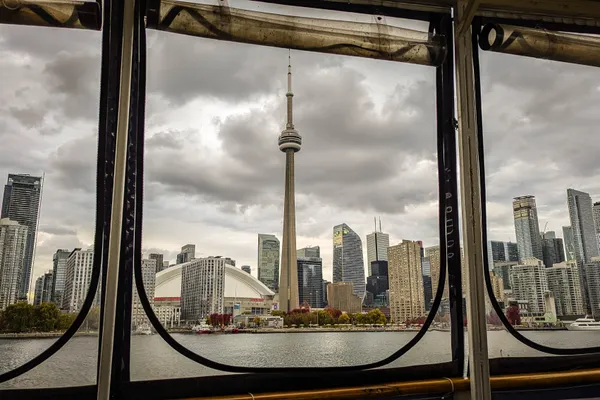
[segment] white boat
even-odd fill
[[[593,318],[589,318],[586,314],[586,317],[577,319],[576,321],[568,325],[567,324],[567,329],[571,331],[600,331],[600,322],[595,321]]]
[[[145,324],[143,324],[139,326],[138,327],[133,333],[137,335],[152,335],[153,333],[149,325]]]

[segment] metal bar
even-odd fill
[[[447,268],[448,276],[451,329],[451,340],[452,360],[455,365],[455,374],[462,376],[464,368],[464,327],[462,279],[460,248],[459,216],[457,178],[456,141],[456,134],[454,112],[455,108],[454,99],[454,71],[452,22],[450,16],[442,16],[439,25],[439,29],[446,39],[448,54],[443,64],[437,69],[436,78],[438,110],[438,132],[441,148],[438,155],[443,167],[437,172],[441,181],[440,192],[441,217],[443,224],[439,227],[444,237],[439,245],[445,248],[443,263],[443,268]]]
[[[99,2],[94,1],[72,0],[0,0],[0,23],[23,25],[42,26],[99,30],[101,27],[101,8]]]
[[[125,177],[126,171],[130,99],[131,74],[134,26],[134,10],[135,0],[125,0],[123,11],[123,29],[119,97],[115,166],[110,232],[105,298],[103,300],[103,323],[101,335],[98,380],[98,400],[106,400],[110,399],[111,374],[118,286],[120,252],[121,246],[121,232],[123,224],[123,208]]]
[[[596,37],[558,32],[554,32],[543,29],[538,29],[498,24],[486,24],[481,31],[479,44],[482,49],[501,53],[532,57],[585,65],[600,67],[600,39]]]
[[[445,47],[442,38],[423,32],[386,25],[300,17],[243,10],[224,6],[216,6],[168,0],[162,0],[159,5],[155,2],[150,4],[148,14],[148,27],[177,33],[228,41],[343,55],[395,61],[434,66],[440,65],[445,57]]]
[[[467,311],[469,346],[469,360],[471,384],[471,399],[476,400],[491,400],[485,308],[483,244],[482,239],[481,200],[478,144],[476,118],[473,66],[473,56],[471,44],[471,28],[462,34],[457,29],[465,14],[467,0],[458,0],[455,24],[455,47],[459,134],[459,147],[463,234],[468,293],[467,300]]]
[[[464,18],[460,22],[458,29],[460,34],[464,34],[469,26],[470,26],[474,16],[476,12],[480,2],[480,0],[469,0],[469,2],[465,12]]]

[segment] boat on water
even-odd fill
[[[195,333],[198,334],[208,334],[213,333],[213,330],[211,326],[203,322],[203,323],[196,325],[192,326],[191,330]]]
[[[600,322],[596,321],[592,318],[589,318],[586,314],[586,318],[582,318],[576,319],[576,321],[568,325],[567,326],[567,330],[572,331],[600,331]]]
[[[137,327],[137,328],[133,333],[137,335],[151,335],[153,334],[152,330],[150,326],[146,324],[144,324]]]

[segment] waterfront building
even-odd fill
[[[313,257],[320,258],[320,247],[318,246],[307,246],[307,247],[300,249],[297,250],[297,257]]]
[[[543,314],[546,310],[544,304],[544,296],[548,291],[548,282],[544,265],[541,260],[534,258],[529,258],[521,261],[519,265],[511,267],[509,277],[512,290],[512,295],[515,299],[528,301],[530,313],[539,313]]]
[[[185,263],[191,261],[196,258],[195,257],[195,245],[193,244],[186,244],[181,248],[181,252],[177,255],[177,264]]]
[[[284,204],[283,223],[281,267],[279,279],[279,304],[282,311],[288,312],[299,306],[297,259],[296,248],[295,190],[295,153],[301,150],[302,139],[295,127],[293,121],[293,102],[291,59],[288,64],[287,85],[287,119],[286,126],[279,137],[278,142],[280,151],[284,152],[286,161],[285,172]]]
[[[510,269],[514,266],[519,264],[515,261],[510,261],[508,262],[494,262],[493,274],[498,277],[502,279],[504,288],[504,290],[512,290],[510,282]]]
[[[593,216],[594,218],[596,235],[598,247],[600,253],[600,202],[595,202],[593,206]]]
[[[161,271],[165,268],[164,263],[164,258],[163,254],[157,253],[150,253],[148,257],[151,260],[155,260],[156,262],[156,269],[155,273],[157,273]]]
[[[573,235],[573,240],[575,256],[576,260],[583,263],[591,262],[591,258],[600,256],[596,235],[593,214],[591,196],[587,193],[568,188],[567,194],[569,213]]]
[[[188,322],[201,321],[212,313],[223,314],[224,306],[225,264],[232,265],[229,258],[215,257],[207,257],[193,260],[182,265],[181,280],[181,319]]]
[[[504,281],[502,277],[494,274],[493,272],[489,272],[491,280],[492,288],[492,292],[494,296],[498,302],[503,302],[504,300],[504,292],[505,288]]]
[[[354,294],[364,300],[366,290],[363,255],[362,242],[360,238],[347,224],[344,223],[333,227],[333,283],[348,282],[352,282],[353,286]]]
[[[493,268],[493,263],[498,261],[503,262],[518,261],[519,259],[518,247],[517,243],[500,241],[489,241],[489,249],[490,253],[489,255],[492,262],[490,266]]]
[[[311,308],[324,308],[323,301],[322,259],[318,257],[297,257],[298,284],[299,302],[300,306],[307,302]]]
[[[68,312],[79,312],[83,304],[88,292],[93,270],[93,264],[94,252],[93,248],[83,250],[80,248],[76,248],[70,254],[67,260],[66,265],[65,285],[63,294],[62,309]],[[99,293],[100,285],[98,285],[94,302],[97,306],[99,303]]]
[[[586,263],[583,267],[586,279],[585,282],[585,288],[589,301],[589,311],[595,320],[600,320],[600,257],[597,258],[593,258],[590,263]]]
[[[566,261],[576,260],[575,253],[575,248],[573,236],[573,231],[571,226],[563,226],[562,228],[564,241],[565,253],[565,257]]]
[[[175,297],[154,297],[154,303],[153,310],[163,327],[168,328],[178,327],[181,322],[181,299],[179,295]]]
[[[372,262],[377,261],[388,261],[387,250],[389,246],[389,234],[381,232],[381,221],[380,223],[379,232],[377,229],[373,232],[367,235],[367,264],[369,268],[368,274],[369,276],[374,275],[371,270],[371,266]]]
[[[0,311],[4,310],[8,305],[16,303],[19,298],[19,291],[21,287],[21,282],[27,247],[28,227],[5,217],[0,220]]]
[[[429,267],[431,279],[431,284],[432,296],[434,297],[437,292],[439,283],[441,263],[440,254],[440,246],[431,246],[424,249],[424,255],[429,261]],[[448,298],[449,295],[448,281],[446,277],[442,298]]]
[[[403,240],[400,244],[388,248],[389,301],[389,305],[392,322],[397,323],[403,323],[408,320],[423,316],[425,312],[425,306],[421,265],[421,246],[416,242],[407,240]]]
[[[62,307],[63,298],[63,294],[65,286],[66,272],[66,264],[69,257],[71,253],[71,251],[67,249],[58,249],[53,256],[53,266],[52,297],[51,301],[57,305],[58,307]]]
[[[257,262],[258,274],[258,279],[273,291],[278,293],[279,277],[280,255],[280,243],[276,236],[269,234],[258,234],[258,258]]]
[[[517,197],[513,199],[513,216],[519,256],[520,261],[531,258],[543,259],[542,248],[535,197],[529,195]]]
[[[155,288],[156,267],[157,263],[157,259],[142,259],[142,280],[146,295],[152,307],[154,306]],[[132,326],[134,329],[142,325],[150,325],[147,316],[139,298],[135,276],[134,274],[133,280],[132,315]]]
[[[423,281],[423,288],[424,302],[425,310],[428,311],[430,310],[432,301],[433,300],[432,283],[431,276],[427,275],[423,275],[422,277]]]
[[[251,274],[251,266],[247,265],[243,265],[242,267],[241,265],[241,269],[245,272],[249,274]]]
[[[552,267],[546,268],[546,273],[549,291],[553,294],[555,302],[557,316],[570,316],[581,315],[584,313],[583,300],[580,282],[580,276],[578,267],[576,262],[562,262],[554,264]]]
[[[327,288],[327,294],[328,306],[332,308],[337,309],[350,314],[357,313],[362,311],[362,306],[363,298],[356,295],[353,286],[353,282],[335,282],[333,283],[328,283]]]
[[[34,292],[34,305],[38,305],[42,303],[47,303],[51,302],[52,296],[53,275],[53,271],[51,270],[36,279],[35,287]]]
[[[8,218],[19,223],[19,224],[27,227],[27,233],[26,248],[22,268],[18,298],[22,299],[26,299],[29,291],[34,255],[39,215],[42,186],[42,178],[31,176],[27,174],[9,174],[7,182],[4,190],[2,206],[0,214],[0,218]]]
[[[421,261],[422,265],[422,275],[431,277],[431,264],[430,259],[431,258],[423,256]],[[424,248],[423,251],[424,253]]]

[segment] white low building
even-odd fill
[[[225,269],[224,296],[224,314],[242,314],[248,313],[257,315],[268,314],[273,307],[273,300],[275,293],[253,276],[234,266],[226,264]],[[172,266],[156,274],[155,301],[155,312],[164,326],[171,327],[179,323],[182,269],[187,263]],[[239,304],[239,312],[237,306],[234,313],[234,304]],[[169,299],[163,302],[162,299]]]

